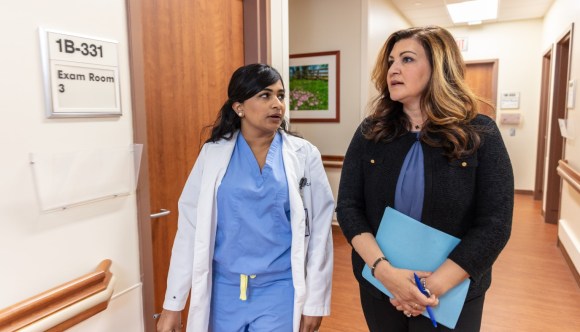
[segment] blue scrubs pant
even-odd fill
[[[292,279],[273,280],[270,278],[257,276],[253,279],[248,279],[247,297],[245,301],[240,300],[240,284],[230,277],[226,278],[223,274],[214,273],[210,315],[210,332],[293,332],[293,315],[294,291]],[[236,279],[239,281],[239,274]]]

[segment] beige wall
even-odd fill
[[[289,0],[289,46],[290,54],[309,53],[340,50],[340,123],[293,123],[290,118],[291,130],[295,131],[318,147],[322,155],[344,155],[356,127],[360,121],[361,81],[361,15],[361,0]],[[339,169],[327,169],[327,173],[335,199],[341,174]]]
[[[410,23],[403,18],[390,1],[380,0],[369,0],[366,12],[367,22],[366,47],[364,50],[365,57],[363,57],[364,64],[364,68],[361,73],[364,90],[360,94],[364,96],[361,111],[361,120],[368,113],[370,104],[378,94],[378,92],[371,81],[371,72],[373,69],[380,51],[389,35],[396,31],[410,27]]]
[[[291,126],[320,148],[322,154],[344,154],[354,131],[366,113],[368,104],[377,93],[370,80],[370,74],[378,53],[390,33],[411,26],[388,0],[333,1],[329,0],[291,0],[289,8],[290,16],[290,53],[304,53],[340,49],[341,53],[341,122],[337,124],[306,124],[296,123]],[[449,28],[456,37],[468,37],[469,49],[463,53],[466,60],[499,59],[498,88],[498,106],[500,92],[520,92],[520,109],[510,111],[498,109],[498,113],[521,113],[522,123],[517,126],[499,125],[515,169],[515,189],[530,191],[534,189],[539,100],[542,44],[542,20],[537,19],[464,28]],[[327,170],[335,193],[339,177],[336,170]],[[510,136],[510,129],[515,129],[515,135]],[[323,9],[328,14],[318,15]],[[525,30],[525,37],[520,36]]]
[[[361,39],[361,0],[289,0],[289,44],[290,54],[308,53],[340,50],[340,123],[292,123],[292,119],[290,119],[292,130],[296,131],[314,144],[318,146],[322,154],[337,155],[344,155],[356,126],[360,119],[359,114],[360,101]]]
[[[447,29],[457,38],[462,37],[468,39],[468,50],[462,53],[466,61],[475,60],[498,59],[498,99],[496,99],[498,124],[511,159],[514,170],[515,189],[533,191],[534,187],[539,113],[541,66],[542,54],[544,50],[541,45],[542,21],[538,19],[494,24],[487,24],[478,26]],[[501,108],[500,97],[501,92],[520,92],[520,102],[519,109],[513,109],[505,110]],[[499,125],[499,119],[502,113],[520,113],[522,121],[519,125]],[[514,136],[510,135],[510,130],[515,130]]]
[[[542,45],[542,49],[548,49],[561,38],[570,27],[572,23],[575,25],[572,40],[572,52],[570,74],[570,79],[575,79],[578,86],[580,78],[580,34],[578,30],[580,26],[580,1],[574,0],[556,0],[544,20]],[[558,236],[564,247],[570,256],[578,272],[580,273],[580,219],[580,194],[564,181],[562,189],[561,205]],[[578,87],[576,87],[576,100],[575,107],[567,110],[567,118],[574,130],[575,138],[566,140],[564,151],[565,158],[574,169],[580,172],[580,146],[578,142],[580,138],[580,105]]]
[[[0,29],[2,33],[0,96],[3,117],[0,123],[0,149],[2,156],[0,179],[0,264],[0,309],[93,271],[103,259],[111,259],[113,263],[111,269],[116,278],[114,295],[108,310],[84,322],[78,330],[91,331],[142,331],[141,289],[135,194],[53,212],[41,212],[29,157],[29,153],[56,153],[127,147],[133,143],[125,1],[111,0],[83,2],[68,0],[43,1],[39,0],[21,1],[1,1],[0,6]],[[118,41],[121,101],[123,116],[114,118],[46,119],[45,113],[38,27]]]
[[[374,90],[369,81],[369,74],[380,48],[390,33],[408,25],[388,1],[371,0],[289,0],[290,42],[290,54],[319,52],[337,50],[341,51],[340,110],[340,123],[292,123],[291,129],[296,131],[317,146],[323,155],[344,155],[354,132],[365,114],[367,102]],[[340,169],[326,169],[335,198],[340,180]]]

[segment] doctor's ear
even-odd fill
[[[237,114],[241,119],[244,115],[242,104],[238,102],[234,102],[236,103],[232,104],[232,108]]]
[[[232,109],[237,113],[237,112],[242,111],[243,106],[242,103],[238,102],[234,102],[232,105]]]

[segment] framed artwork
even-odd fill
[[[289,91],[290,122],[340,122],[339,94],[340,90],[340,51],[325,52],[298,54],[290,55],[290,62],[289,74],[290,78]]]

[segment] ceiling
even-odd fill
[[[451,20],[446,8],[447,3],[462,2],[455,0],[390,0],[393,4],[410,23],[414,26],[437,25],[443,27],[449,27],[467,25],[464,23],[458,24],[454,24]],[[542,18],[548,11],[554,0],[499,0],[498,18],[494,20],[484,21],[483,24],[518,20]]]

